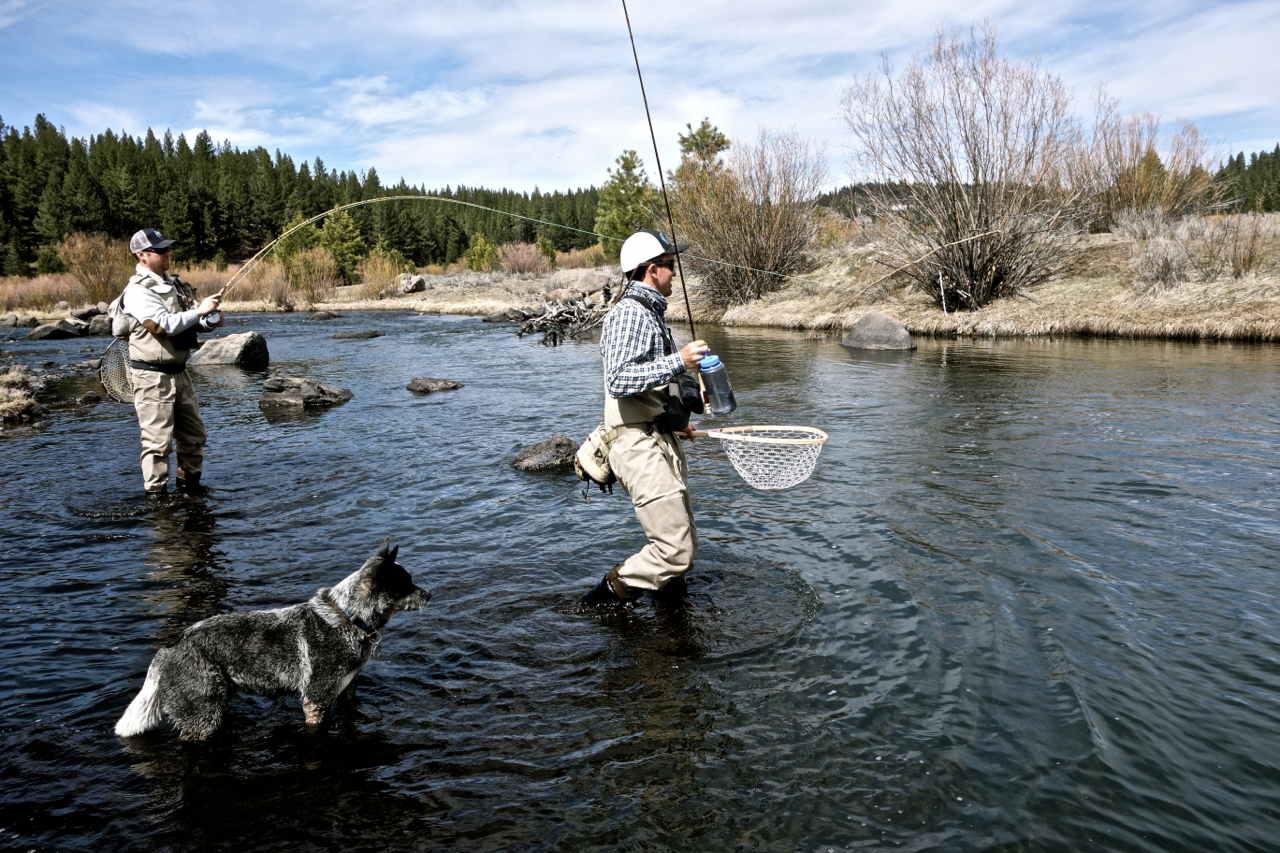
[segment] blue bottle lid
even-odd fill
[[[717,355],[711,354],[706,354],[700,362],[700,368],[703,370],[713,369],[721,364],[720,360]]]

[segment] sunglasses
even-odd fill
[[[675,267],[675,261],[673,260],[662,262],[655,262],[651,265],[654,266],[664,268],[670,271],[674,271]]]
[[[150,248],[142,251],[160,255],[166,255],[170,253],[170,248],[166,247],[167,248]]]

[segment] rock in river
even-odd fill
[[[328,311],[321,310],[311,314],[307,319],[311,321],[320,321],[341,318],[343,315]]]
[[[27,340],[64,339],[82,336],[89,325],[81,321],[69,318],[64,318],[52,323],[37,326],[27,336]]]
[[[270,363],[269,351],[264,337],[258,333],[250,331],[207,340],[203,344],[188,360],[188,364],[194,366],[220,364],[234,365],[246,369],[265,369]]]
[[[512,464],[518,471],[552,471],[572,468],[579,445],[562,434],[555,434],[550,439],[527,447],[520,452]]]
[[[341,404],[353,398],[352,392],[346,389],[322,385],[312,380],[287,377],[274,377],[264,382],[259,405],[264,408],[281,407],[302,408],[306,409],[327,407]]]
[[[373,330],[353,332],[341,332],[334,335],[333,339],[369,339],[379,337],[385,335],[381,331]]]
[[[841,342],[842,346],[858,349],[879,350],[915,350],[916,346],[902,323],[883,312],[873,311],[855,323],[848,331]]]
[[[422,378],[415,378],[406,386],[408,390],[416,393],[425,394],[441,391],[450,390],[455,390],[464,387],[463,384],[454,381],[424,377]]]

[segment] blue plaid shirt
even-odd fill
[[[605,392],[615,398],[635,395],[669,382],[678,374],[686,371],[678,350],[668,355],[663,354],[663,334],[654,313],[631,299],[622,298],[611,308],[603,326],[600,348],[604,363]],[[655,308],[659,316],[664,316],[668,304],[665,298],[651,286],[632,282],[628,292],[644,299]],[[665,328],[665,319],[660,321]]]

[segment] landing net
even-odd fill
[[[722,440],[722,446],[738,474],[752,487],[761,490],[777,490],[789,488],[802,482],[811,475],[823,445],[828,439],[827,434],[820,429],[798,426],[744,426],[708,430],[705,435]]]
[[[119,402],[132,404],[134,400],[134,392],[127,345],[118,339],[113,341],[100,360],[99,377],[109,396]]]

